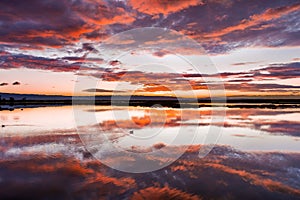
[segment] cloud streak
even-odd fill
[[[298,11],[300,8],[300,4],[293,4],[295,5],[281,7],[272,9],[268,9],[264,12],[260,14],[256,14],[251,16],[247,19],[242,20],[239,24],[217,31],[216,31],[203,36],[205,37],[213,37],[213,38],[222,36],[226,35],[235,31],[244,31],[244,30],[272,20],[274,20],[295,11]]]

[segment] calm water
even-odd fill
[[[128,107],[92,106],[65,106],[63,107],[47,107],[19,109],[12,111],[0,111],[0,199],[46,199],[90,199],[153,199],[153,194],[160,195],[164,198],[193,199],[218,199],[222,198],[231,199],[300,199],[300,109],[261,109],[215,108],[185,109]],[[141,151],[168,146],[172,151],[167,154],[146,156],[146,163],[159,165],[169,160],[186,145],[193,144],[179,159],[161,169],[140,174],[121,172],[108,167],[94,158],[86,149],[81,139],[103,135],[113,144],[125,150]],[[220,134],[216,134],[216,145],[205,158],[199,158],[198,154],[201,144],[207,144],[207,138],[221,129]],[[132,170],[137,157],[129,157],[124,154],[120,154],[113,158],[108,156],[108,161],[117,164],[123,159],[122,165],[127,165]],[[94,140],[95,144],[105,146],[102,140]]]
[[[65,106],[61,107],[51,107],[29,108],[23,110],[17,109],[13,111],[0,111],[0,124],[5,126],[0,129],[0,138],[13,137],[19,137],[57,135],[77,135],[76,128],[82,127],[89,133],[89,127],[98,126],[99,130],[96,134],[107,134],[113,141],[117,145],[127,148],[133,145],[146,146],[150,146],[159,143],[163,143],[167,145],[185,145],[193,141],[193,144],[201,144],[205,143],[205,138],[214,127],[223,127],[216,143],[220,145],[228,145],[239,150],[248,151],[279,151],[300,152],[300,134],[298,131],[300,127],[300,109],[259,109],[253,108],[249,109],[225,108],[226,114],[223,120],[217,111],[215,116],[221,120],[212,122],[212,118],[211,113],[213,109],[209,107],[196,109],[189,109],[183,110],[168,108],[119,107],[101,106],[92,107],[90,106]],[[174,142],[174,140],[179,130],[185,133],[183,138]],[[77,118],[74,117],[74,109],[77,116]],[[89,119],[93,115],[96,119]],[[197,129],[196,135],[194,135],[195,129]],[[139,141],[138,145],[135,141]]]

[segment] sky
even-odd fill
[[[97,1],[87,0],[30,0],[26,1],[2,0],[0,4],[0,92],[29,94],[82,95],[121,95],[128,94],[143,95],[188,96],[206,97],[210,95],[243,96],[300,96],[300,3],[296,0],[259,1],[235,0],[185,0],[181,1],[161,0],[101,0]]]

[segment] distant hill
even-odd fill
[[[14,98],[16,100],[23,100],[21,99],[26,98],[26,100],[41,100],[39,101],[48,100],[70,100],[73,98],[69,96],[51,95],[44,95],[28,94],[24,94],[6,93],[0,93],[0,95],[1,99],[5,99]]]
[[[1,99],[8,99],[12,97],[16,100],[21,100],[26,97],[26,100],[45,101],[49,100],[51,101],[60,100],[58,101],[65,100],[72,100],[72,98],[74,98],[80,100],[89,100],[94,98],[97,100],[111,100],[111,96],[95,96],[97,97],[91,96],[73,96],[75,97],[70,96],[52,95],[44,95],[28,94],[24,94],[6,93],[0,93]],[[114,96],[113,99],[120,100],[124,100],[130,98],[130,100],[142,100],[140,101],[149,100],[162,100],[164,101],[171,100],[169,101],[176,100],[178,99],[175,97],[154,96]],[[187,98],[182,98],[185,99],[189,99]]]
[[[79,96],[71,97],[73,96],[50,95],[24,94],[6,93],[0,93],[1,99],[9,100],[9,98],[14,98],[14,100],[19,101],[23,100],[24,98],[28,101],[72,101],[74,97],[74,99],[81,101],[87,100],[106,101],[111,101],[111,96]],[[300,103],[300,96],[256,96],[242,97],[236,96],[234,97],[227,97],[226,100],[229,103],[269,103]],[[186,98],[181,98],[161,96],[114,96],[113,99],[123,101],[121,100],[126,100],[130,99],[130,101],[177,101],[194,102],[196,99]],[[200,102],[206,102],[204,103],[210,102],[210,98],[202,98],[197,100]],[[214,98],[214,100],[218,101],[218,98]],[[223,102],[222,98],[219,99]]]

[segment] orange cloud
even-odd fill
[[[167,91],[172,91],[171,89],[165,86],[161,85],[157,85],[155,86],[145,87],[140,90],[136,91],[137,92],[152,92]]]
[[[151,15],[162,14],[167,15],[171,13],[177,12],[187,8],[191,6],[201,5],[204,3],[200,0],[184,0],[180,1],[160,0],[130,0],[130,4],[132,7],[140,12],[145,13]]]
[[[120,10],[123,11],[118,15],[107,18],[106,18],[102,16],[98,18],[88,17],[85,15],[81,15],[81,16],[85,21],[87,23],[91,25],[91,24],[100,26],[101,29],[101,26],[109,25],[114,24],[129,24],[135,21],[135,17],[130,14],[126,13],[124,10]]]
[[[241,21],[240,22],[239,24],[232,26],[210,33],[204,35],[204,37],[209,38],[217,38],[225,35],[235,31],[241,31],[246,29],[260,24],[264,22],[266,22],[282,17],[282,16],[298,10],[300,9],[300,4],[297,4],[289,6],[273,9],[268,9],[264,12],[261,14],[252,15],[248,20],[245,19]]]

